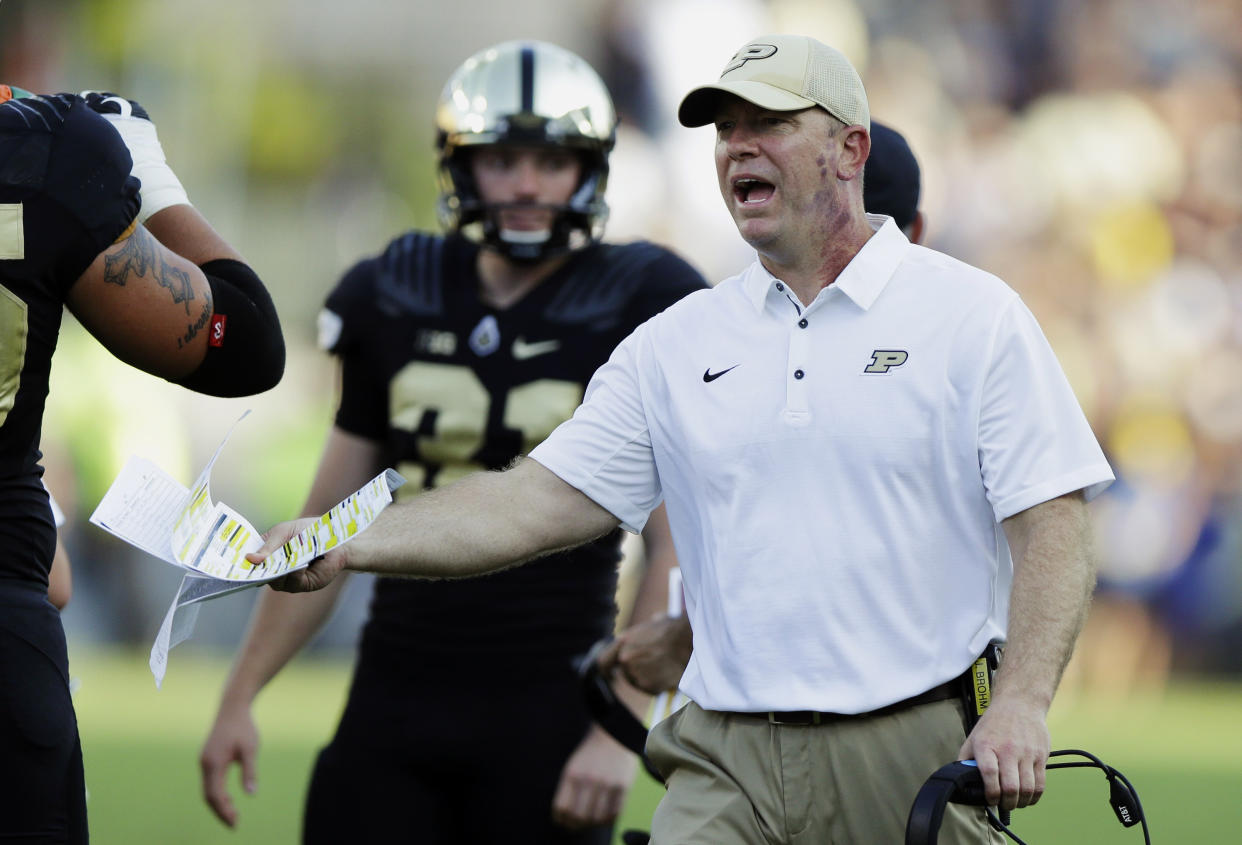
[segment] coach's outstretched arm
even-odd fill
[[[467,577],[497,570],[591,541],[618,527],[619,519],[534,460],[525,457],[504,472],[477,473],[448,486],[419,495],[415,499],[389,506],[366,531],[309,566],[270,583],[277,589],[292,592],[314,591],[328,585],[342,569],[431,578]],[[263,559],[313,520],[283,522],[270,530],[264,546],[246,557],[254,563]]]

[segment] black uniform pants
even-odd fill
[[[75,714],[70,696],[66,643],[58,611],[48,602],[44,585],[0,581],[0,844],[86,843],[88,839],[82,755]]]
[[[346,842],[396,842],[423,845],[607,845],[612,837],[608,826],[571,833],[551,822],[551,805],[563,766],[590,726],[576,675],[568,665],[558,676],[500,682],[491,676],[448,679],[429,673],[415,680],[409,666],[364,657],[358,666],[343,717],[333,740],[320,754],[313,772],[304,819],[303,841],[309,845]]]

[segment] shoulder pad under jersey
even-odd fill
[[[671,254],[664,248],[645,241],[626,244],[602,244],[588,249],[573,268],[569,277],[548,306],[545,314],[548,319],[566,323],[598,322],[611,318],[618,319],[625,304],[644,286],[658,281],[652,274],[656,263]]]
[[[444,307],[443,276],[446,242],[443,237],[422,232],[412,231],[392,241],[378,260],[376,283],[377,306],[386,313],[393,315],[405,313],[422,316],[442,314]]]
[[[59,94],[9,100],[0,106],[0,184],[41,191],[77,219],[104,250],[135,218],[139,207],[138,181],[129,175],[133,163],[126,146],[114,128],[75,95]]]

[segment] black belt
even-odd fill
[[[849,714],[804,710],[799,711],[731,712],[729,714],[765,719],[772,724],[781,725],[818,725],[830,722],[866,718],[886,715],[924,704],[959,698],[961,694],[961,678],[955,678],[922,693],[892,704],[873,710],[855,714]]]

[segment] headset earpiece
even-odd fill
[[[1110,788],[1110,803],[1120,822],[1126,827],[1131,827],[1143,821],[1143,814],[1131,789],[1120,778],[1118,772],[1110,768],[1108,777]]]

